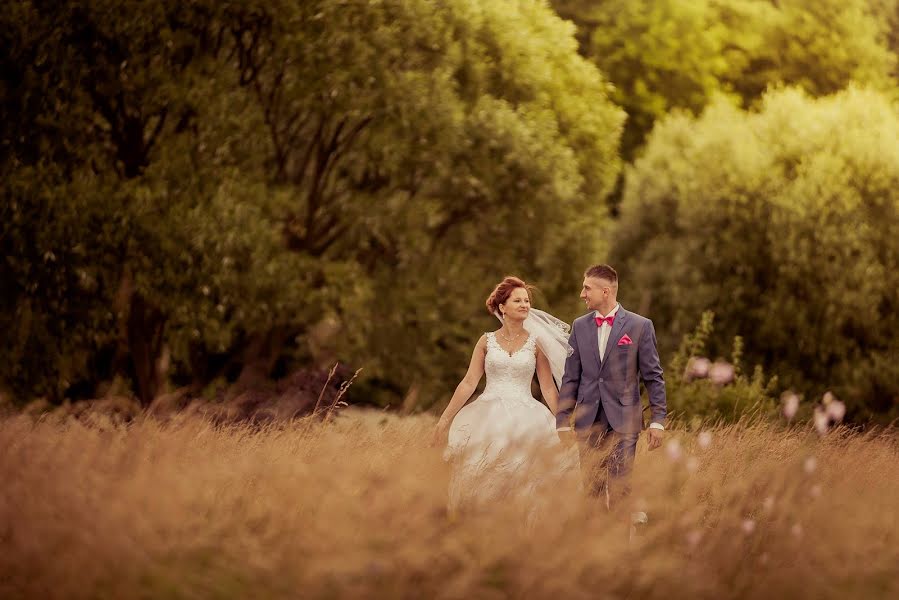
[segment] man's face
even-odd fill
[[[612,296],[612,285],[610,281],[604,279],[593,277],[585,277],[580,297],[585,303],[587,310],[601,310],[607,306]]]

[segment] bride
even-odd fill
[[[454,510],[464,503],[489,501],[514,494],[524,497],[535,492],[537,488],[576,468],[576,452],[561,452],[554,415],[558,406],[558,388],[564,372],[564,363],[571,350],[567,342],[569,328],[567,324],[544,312],[531,307],[530,286],[517,277],[507,276],[496,287],[486,302],[488,311],[499,318],[503,325],[496,331],[485,333],[477,342],[466,375],[457,387],[435,430],[434,436],[437,443],[447,442],[445,458],[452,461],[453,469],[449,498],[450,509]],[[535,370],[546,407],[532,396],[531,385]],[[485,373],[487,377],[486,389],[479,398],[465,406]]]

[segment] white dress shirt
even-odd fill
[[[600,360],[604,360],[604,354],[612,326],[607,322],[603,322],[602,326],[598,327],[598,339]],[[601,315],[599,311],[595,311],[595,318],[601,318],[614,317],[617,313],[620,307],[620,304],[616,304],[616,306],[610,311],[608,315]]]

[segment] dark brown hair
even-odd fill
[[[618,274],[611,266],[604,264],[590,266],[585,272],[584,277],[592,277],[606,280],[615,285],[618,281]]]
[[[530,299],[534,287],[528,284],[518,277],[512,276],[506,276],[494,289],[486,301],[487,310],[492,314],[498,311],[499,306],[507,301],[515,289],[524,288],[527,292]]]

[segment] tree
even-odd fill
[[[4,172],[9,175],[3,190],[10,219],[4,223],[4,320],[12,332],[3,379],[22,397],[42,393],[58,398],[79,382],[86,387],[78,393],[94,394],[96,384],[119,374],[130,380],[144,404],[153,399],[164,382],[166,355],[174,351],[178,370],[198,378],[210,352],[239,353],[245,331],[315,315],[342,288],[310,293],[299,284],[318,281],[323,269],[311,268],[308,260],[285,251],[279,225],[283,217],[283,198],[267,189],[252,167],[262,144],[241,130],[254,122],[236,124],[232,111],[248,105],[238,85],[238,72],[227,62],[227,33],[236,37],[246,34],[212,3],[135,5],[128,19],[103,0],[89,3],[18,2],[7,15],[11,40],[2,63],[8,74]]]
[[[868,0],[824,0],[817,2],[754,0],[693,0],[689,2],[666,0],[603,0],[595,3],[578,0],[554,0],[558,12],[578,25],[582,53],[594,60],[615,86],[614,100],[626,109],[629,117],[621,150],[626,160],[632,160],[655,122],[673,109],[685,109],[697,115],[716,95],[731,95],[747,107],[753,105],[770,86],[795,85],[816,96],[831,94],[854,82],[886,90],[896,85],[891,79],[898,58],[889,50],[887,22]]]
[[[761,32],[758,45],[746,46],[741,50],[745,58],[740,68],[727,76],[728,83],[747,103],[759,99],[769,86],[780,84],[798,86],[814,96],[828,95],[845,88],[852,82],[886,91],[895,86],[891,76],[897,64],[897,57],[889,48],[889,24],[878,15],[870,0],[822,0],[812,3],[793,0],[765,2],[760,7],[744,2],[722,3],[721,14],[735,24],[734,31],[745,31],[751,27]]]
[[[537,279],[551,298],[557,298],[573,271],[575,279],[601,241],[596,237],[575,245],[566,231],[581,224],[594,224],[606,214],[602,201],[613,185],[620,164],[615,151],[624,115],[607,98],[608,86],[596,68],[578,56],[572,28],[541,5],[528,2],[456,2],[435,5],[427,3],[340,6],[324,19],[364,46],[365,68],[358,87],[335,94],[359,114],[370,117],[355,154],[340,158],[354,167],[337,173],[358,177],[337,213],[346,228],[325,255],[356,257],[369,274],[366,295],[340,304],[335,318],[344,324],[339,333],[342,349],[388,385],[421,389],[427,403],[452,389],[482,326],[491,327],[492,317],[479,311],[491,285],[509,270]],[[347,63],[328,71],[342,73],[360,69],[354,53],[336,56]],[[311,97],[305,106],[316,112],[330,107]],[[360,41],[356,33],[361,24],[373,35]],[[322,47],[333,47],[331,40],[322,40]]]
[[[594,66],[577,55],[571,27],[542,5],[529,2],[366,3],[278,1],[221,5],[213,2],[133,4],[124,19],[103,0],[86,3],[17,2],[6,15],[10,43],[0,63],[14,74],[4,92],[13,102],[4,126],[4,173],[14,174],[2,190],[19,201],[2,240],[17,259],[6,264],[3,278],[11,290],[3,315],[7,323],[22,324],[23,307],[60,327],[46,330],[46,343],[68,342],[33,355],[52,365],[79,356],[57,397],[77,378],[92,386],[115,374],[130,376],[141,399],[149,403],[167,376],[201,385],[224,372],[250,380],[270,376],[278,363],[311,360],[307,336],[322,323],[337,322],[333,351],[364,363],[398,390],[419,379],[444,389],[447,373],[437,356],[464,364],[470,340],[460,341],[459,307],[480,305],[481,288],[497,264],[550,275],[548,294],[601,243],[596,240],[573,246],[564,233],[565,223],[598,221],[620,165],[615,151],[624,115],[607,98],[608,86]],[[41,390],[34,369],[1,375],[23,397]],[[17,330],[11,364],[36,347],[33,327]],[[56,272],[72,282],[62,293],[73,309],[48,301]],[[46,249],[29,245],[39,236],[63,265],[46,265]],[[51,212],[68,225],[65,234],[40,218]],[[68,235],[84,241],[90,252],[75,255]],[[75,320],[85,323],[84,335],[71,335]],[[98,318],[84,321],[78,310],[87,310]],[[465,290],[450,299],[448,288]]]
[[[870,4],[872,13],[884,26],[886,33],[886,44],[893,55],[893,66],[892,76],[894,83],[899,81],[899,2],[896,0],[870,0]]]
[[[13,344],[45,369],[18,370],[17,387],[31,388],[46,372],[55,383],[34,388],[57,396],[68,387],[90,361],[81,350],[112,343],[119,348],[111,354],[116,370],[128,371],[143,397],[153,394],[157,386],[154,363],[160,351],[159,334],[165,318],[130,285],[128,243],[133,199],[125,190],[141,177],[164,132],[185,130],[193,112],[173,80],[185,74],[201,43],[191,12],[171,3],[145,7],[131,19],[123,19],[110,2],[67,3],[13,2],[2,18],[7,38],[3,53],[4,95],[2,171],[9,185],[3,186],[11,221],[5,224],[4,240],[8,250],[3,272],[8,309],[3,319],[22,328]],[[33,338],[30,326],[41,324],[49,338]],[[60,361],[71,363],[66,376],[54,377]],[[56,347],[71,348],[56,360],[42,361],[56,353]],[[10,368],[17,369],[23,354],[12,353]],[[88,312],[103,318],[81,320]],[[31,346],[39,339],[41,348]]]
[[[629,116],[622,143],[622,150],[626,159],[631,159],[655,121],[673,109],[680,108],[698,112],[707,104],[711,95],[726,88],[722,82],[729,66],[722,50],[728,31],[717,20],[718,15],[710,1],[681,2],[670,0],[609,0],[601,2],[557,2],[560,12],[572,18],[584,29],[583,50],[615,84],[613,99],[627,110]]]
[[[660,339],[672,342],[691,330],[705,308],[715,311],[722,339],[744,336],[747,361],[764,365],[787,385],[814,395],[830,389],[848,400],[855,418],[895,416],[898,394],[895,360],[899,327],[896,312],[896,266],[899,250],[894,233],[899,222],[899,117],[887,97],[875,92],[852,89],[817,101],[797,89],[769,93],[756,112],[744,112],[723,101],[716,102],[697,119],[681,113],[659,123],[648,141],[645,153],[629,171],[613,258],[627,281],[639,281],[647,296],[640,299],[660,328]]]

